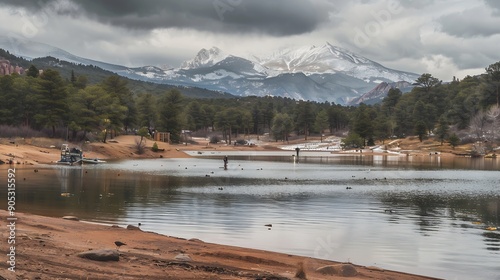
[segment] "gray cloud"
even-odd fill
[[[470,10],[466,10],[460,13],[455,13],[446,15],[440,18],[438,21],[441,25],[442,31],[454,36],[466,38],[468,37],[489,36],[500,34],[499,25],[500,27],[500,18],[496,18],[492,16],[486,10],[479,8]]]
[[[500,12],[500,2],[497,0],[484,0],[485,2],[485,3],[498,12]]]
[[[102,61],[130,66],[161,65],[179,66],[183,60],[190,59],[202,48],[219,47],[228,53],[236,55],[266,55],[281,48],[310,45],[322,45],[327,41],[395,69],[420,73],[428,72],[447,81],[453,76],[483,69],[488,65],[500,60],[497,49],[500,36],[495,27],[500,26],[500,1],[440,0],[271,0],[101,0],[0,0],[0,34],[17,34],[36,41],[59,47],[77,55]],[[367,44],[357,44],[356,35],[361,32],[365,33]],[[391,10],[390,5],[398,5],[398,11]]]
[[[400,3],[402,7],[406,8],[421,9],[422,9],[431,5],[435,3],[435,0],[399,0]]]
[[[178,1],[174,0],[151,0],[147,1],[125,0],[113,0],[101,1],[93,0],[91,1],[73,1],[79,9],[59,9],[56,13],[74,16],[85,15],[100,22],[129,29],[136,29],[149,30],[159,28],[189,28],[204,31],[228,33],[260,33],[278,36],[284,36],[301,34],[313,31],[319,24],[327,20],[328,16],[326,11],[318,10],[316,6],[309,1],[301,0],[277,0],[273,1],[261,0],[211,0],[207,1],[189,0]],[[62,0],[19,1],[13,0],[1,0],[0,3],[15,7],[21,7],[35,13],[49,7],[61,6],[54,4]]]

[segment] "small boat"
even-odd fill
[[[82,163],[99,164],[101,163],[105,163],[107,162],[96,158],[93,159],[89,158],[84,158],[80,161],[82,161]]]
[[[61,149],[61,158],[57,163],[56,161],[57,164],[72,165],[81,163],[82,159],[82,152],[79,148],[74,148],[70,149],[68,144],[62,144]]]

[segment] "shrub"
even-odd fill
[[[219,143],[221,139],[220,138],[220,137],[216,135],[212,135],[214,136],[211,136],[209,140],[210,144],[215,144]]]
[[[138,137],[136,138],[135,139],[136,149],[138,154],[143,154],[145,150],[146,143],[145,139],[144,141],[142,140]]]
[[[341,146],[343,149],[362,148],[364,147],[364,139],[359,136],[358,134],[354,133],[349,133],[349,134],[346,138],[342,139]]]
[[[448,140],[453,149],[460,144],[460,139],[454,132],[449,138]]]
[[[248,143],[247,141],[243,139],[240,139],[235,141],[235,145],[247,145]]]
[[[154,144],[152,146],[152,151],[154,152],[158,152],[159,150],[158,146],[156,142],[154,142]]]

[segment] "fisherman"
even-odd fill
[[[227,170],[228,159],[227,155],[226,155],[223,160],[224,162],[224,170]]]

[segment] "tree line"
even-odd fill
[[[484,74],[477,76],[468,76],[460,81],[454,77],[452,82],[444,84],[438,79],[427,73],[420,76],[414,83],[415,87],[410,93],[404,94],[399,89],[391,89],[388,94],[380,104],[369,106],[362,104],[351,114],[350,133],[345,144],[351,146],[363,146],[372,143],[376,140],[383,140],[392,137],[400,138],[411,135],[417,136],[421,141],[429,135],[435,135],[441,142],[448,141],[454,146],[460,139],[457,134],[472,141],[487,141],[494,142],[499,140],[497,133],[500,129],[499,123],[500,103],[499,93],[500,79],[500,61],[487,67]]]
[[[381,103],[373,105],[343,106],[326,102],[322,103],[278,97],[253,97],[198,99],[186,97],[177,89],[171,89],[159,94],[148,91],[137,94],[132,93],[127,80],[115,75],[110,75],[99,82],[91,84],[85,75],[79,75],[72,70],[69,78],[63,78],[57,70],[47,69],[40,71],[33,65],[27,70],[26,75],[0,76],[0,125],[15,127],[28,127],[34,130],[45,130],[52,137],[63,137],[75,141],[98,139],[104,141],[118,133],[129,133],[144,128],[151,132],[155,130],[170,132],[172,143],[182,142],[181,130],[199,131],[205,134],[217,131],[230,144],[241,135],[269,133],[277,141],[287,141],[291,134],[306,138],[313,134],[321,136],[324,132],[350,131],[343,144],[347,147],[360,147],[390,138],[417,135],[421,140],[432,133],[443,141],[453,138],[452,131],[470,130],[480,139],[485,137],[497,141],[494,127],[498,128],[498,113],[500,76],[500,62],[488,66],[483,75],[467,77],[460,81],[456,79],[449,83],[444,84],[430,74],[423,74],[415,82],[415,88],[409,93],[403,94],[399,89],[391,89]]]

